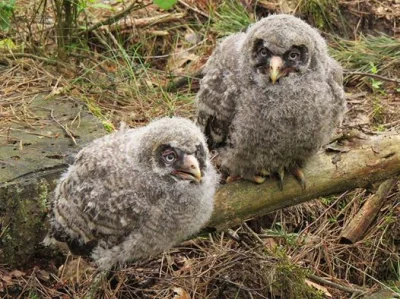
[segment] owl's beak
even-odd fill
[[[269,73],[272,83],[275,84],[278,79],[282,76],[281,71],[281,69],[283,65],[283,61],[281,57],[277,56],[273,56],[270,61],[270,73]]]
[[[185,154],[184,157],[182,166],[174,171],[174,174],[184,180],[189,180],[198,183],[200,183],[202,179],[202,176],[198,160],[197,159],[194,155],[189,155]]]

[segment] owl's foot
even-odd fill
[[[283,187],[284,173],[285,172],[284,168],[280,168],[282,169],[278,170],[277,175],[278,173],[279,183],[279,188],[282,192],[283,191]]]
[[[252,181],[258,184],[260,184],[264,183],[266,179],[265,177],[256,175],[257,176],[253,176]]]
[[[293,175],[299,182],[303,190],[307,189],[306,188],[306,181],[304,173],[300,167],[295,167],[291,169],[291,172]]]
[[[226,179],[226,183],[230,183],[241,180],[243,178],[240,176],[228,176]]]

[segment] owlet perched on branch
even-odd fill
[[[219,152],[222,165],[229,172],[231,177],[239,176],[260,183],[265,180],[265,176],[274,173],[279,174],[281,189],[285,170],[292,172],[305,188],[305,179],[301,168],[306,160],[314,154],[329,141],[336,127],[340,125],[346,108],[342,80],[342,70],[339,64],[328,55],[326,43],[317,30],[296,17],[288,15],[272,15],[259,21],[248,28],[247,32],[233,34],[222,41],[208,60],[197,96],[197,123],[208,138],[209,146]]]
[[[213,209],[213,198],[218,182],[219,177],[210,162],[204,136],[196,125],[190,121],[182,118],[163,118],[138,129],[125,129],[94,141],[78,153],[73,164],[63,176],[55,190],[52,206],[51,231],[45,243],[51,243],[54,239],[67,243],[72,253],[80,255],[90,255],[101,269],[110,269],[113,265],[131,260],[144,258],[160,253],[195,233],[209,220]]]

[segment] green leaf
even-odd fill
[[[15,49],[16,47],[15,43],[10,39],[9,38],[5,38],[7,39],[0,40],[0,49],[4,49],[8,50]]]
[[[370,69],[371,73],[376,74],[378,73],[378,69],[376,65],[374,63],[370,62],[371,69],[370,67]]]
[[[153,3],[158,6],[162,9],[167,10],[173,7],[177,0],[153,0]]]
[[[375,89],[379,89],[383,83],[382,81],[376,80],[372,80],[372,87]]]

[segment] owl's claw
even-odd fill
[[[283,187],[284,173],[284,168],[280,168],[282,169],[279,169],[277,173],[279,178],[279,188],[282,192],[283,191]]]
[[[228,176],[226,179],[226,183],[230,183],[241,180],[243,178],[240,176]]]
[[[299,182],[303,190],[307,189],[306,188],[306,181],[304,173],[301,169],[300,167],[295,167],[291,169],[291,172],[293,175]]]
[[[261,176],[265,177],[270,176],[271,173],[267,170],[265,169],[261,169],[260,173],[261,175]]]
[[[258,184],[260,184],[264,183],[266,179],[265,177],[256,175],[257,176],[253,176],[252,181]]]

